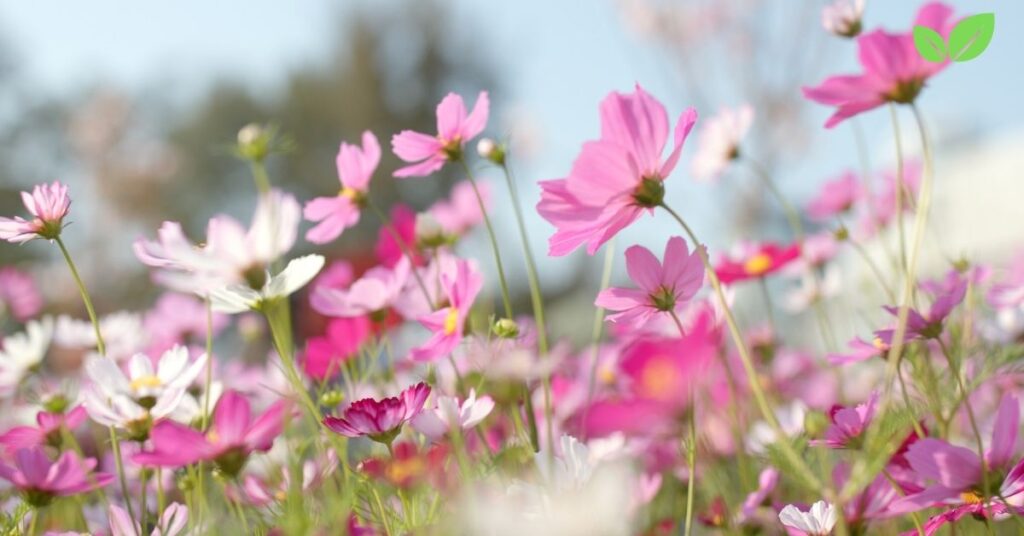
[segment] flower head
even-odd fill
[[[765,277],[779,270],[800,256],[800,244],[782,246],[769,242],[742,247],[736,256],[722,257],[714,269],[721,283],[726,284]]]
[[[419,361],[433,360],[447,355],[462,341],[465,323],[476,297],[483,285],[482,277],[469,260],[459,259],[455,263],[454,273],[441,271],[441,285],[447,300],[447,306],[419,318],[420,323],[432,332],[432,336],[423,344],[413,349],[410,354],[413,359]]]
[[[366,316],[356,316],[348,318],[337,318],[331,319],[323,336],[312,337],[307,340],[305,356],[303,362],[303,370],[309,377],[319,380],[331,379],[342,372],[342,368],[347,361],[357,356],[359,350],[372,334],[371,320]]]
[[[438,397],[435,408],[424,411],[411,420],[413,428],[431,439],[437,440],[455,428],[462,429],[471,429],[485,419],[493,409],[495,404],[492,398],[488,396],[477,398],[475,389],[471,389],[468,397],[460,402],[457,397]]]
[[[29,220],[19,217],[10,218],[0,217],[0,239],[15,243],[23,243],[38,238],[50,240],[56,239],[60,234],[64,225],[63,221],[69,211],[71,201],[68,195],[67,187],[56,181],[51,184],[44,184],[36,185],[31,193],[27,192],[21,192],[22,201],[28,211],[34,217]]]
[[[272,275],[269,271],[265,272],[263,287],[255,288],[249,285],[237,284],[215,289],[210,295],[213,311],[233,314],[252,310],[259,311],[266,305],[288,297],[311,281],[325,264],[324,256],[313,254],[291,260],[280,273]]]
[[[43,360],[50,345],[54,327],[52,319],[47,317],[39,321],[32,321],[27,324],[24,332],[4,337],[0,351],[0,394],[13,392],[18,386]]]
[[[271,448],[275,439],[280,435],[291,412],[291,404],[284,400],[279,400],[258,417],[253,419],[249,401],[237,391],[228,390],[221,396],[213,413],[211,429],[205,434],[190,427],[171,421],[161,421],[154,426],[151,433],[152,450],[139,453],[132,457],[137,464],[167,467],[180,467],[202,461],[212,461],[221,471],[230,476],[237,475],[253,452],[266,452]]]
[[[864,8],[865,0],[833,0],[833,2],[822,8],[822,24],[827,31],[841,37],[852,38],[857,36],[862,28],[862,19]]]
[[[404,390],[399,396],[386,398],[378,401],[370,398],[362,399],[354,402],[345,409],[341,417],[328,416],[324,418],[324,425],[336,433],[349,437],[359,437],[364,436],[381,443],[390,444],[400,431],[403,425],[421,413],[431,390],[429,386],[422,382]]]
[[[856,448],[862,434],[874,417],[878,400],[878,393],[874,392],[866,402],[851,408],[836,405],[829,412],[830,423],[824,434],[824,438],[820,440],[813,440],[811,444],[822,445],[837,449],[848,448]]]
[[[381,154],[377,138],[369,131],[365,131],[362,136],[362,148],[342,141],[336,160],[338,177],[342,187],[336,196],[326,197],[318,197],[306,203],[303,213],[305,218],[319,223],[306,233],[306,239],[314,243],[323,244],[335,239],[346,229],[358,223],[371,178],[379,163]]]
[[[698,135],[697,148],[692,164],[692,171],[694,178],[704,181],[711,181],[719,178],[740,155],[740,144],[752,125],[754,114],[753,108],[747,104],[734,109],[725,108],[705,122]]]
[[[32,276],[13,267],[2,267],[0,271],[0,319],[9,314],[16,320],[20,322],[25,322],[39,313],[42,308],[43,301],[38,288]]]
[[[174,346],[158,358],[154,369],[154,360],[143,354],[134,354],[128,362],[128,374],[126,375],[119,365],[110,358],[95,356],[86,362],[86,371],[97,389],[107,397],[126,396],[145,408],[150,409],[159,406],[171,411],[205,366],[208,356],[203,354],[191,362],[188,351],[184,346]]]
[[[419,177],[428,176],[442,168],[445,163],[462,159],[465,144],[481,133],[486,126],[489,112],[489,101],[487,92],[481,91],[472,111],[468,115],[462,97],[454,93],[449,93],[438,106],[436,111],[438,132],[434,136],[409,130],[404,130],[392,138],[392,147],[395,154],[404,161],[413,164],[395,171],[394,176],[398,178]]]
[[[588,254],[594,254],[600,246],[647,211],[661,204],[664,196],[664,182],[676,166],[684,143],[697,119],[697,112],[691,108],[682,113],[675,128],[673,149],[666,158],[661,157],[670,133],[667,113],[663,105],[637,85],[634,93],[626,94],[612,92],[600,104],[601,126],[601,139],[586,142],[566,178],[540,182],[542,194],[536,210],[557,229],[549,241],[549,255],[564,256],[585,243]]]
[[[27,502],[35,507],[46,506],[54,497],[75,495],[105,486],[113,480],[113,476],[101,473],[89,474],[96,467],[96,460],[91,458],[82,460],[72,451],[65,451],[55,462],[49,459],[42,447],[31,447],[18,450],[15,454],[10,465],[0,458],[0,477],[12,483],[19,491]]]
[[[314,289],[310,297],[310,303],[316,311],[327,316],[342,317],[354,317],[374,314],[386,311],[400,296],[410,273],[410,266],[407,259],[403,257],[391,268],[384,266],[373,267],[346,289],[342,289],[318,286]]]
[[[53,413],[45,411],[38,412],[36,418],[37,426],[19,426],[12,428],[0,436],[0,443],[9,455],[14,455],[18,450],[32,447],[55,446],[60,447],[63,442],[62,430],[72,431],[86,421],[87,414],[83,406],[77,406],[66,413]]]
[[[817,501],[806,513],[800,510],[792,504],[785,506],[779,514],[779,518],[783,525],[795,530],[797,534],[808,536],[828,536],[837,522],[837,513],[834,506],[823,501]]]
[[[848,212],[861,195],[861,187],[857,175],[852,172],[846,172],[840,177],[825,183],[818,195],[807,204],[807,213],[812,218],[823,221]]]
[[[633,323],[637,326],[642,325],[653,316],[665,313],[674,314],[693,298],[702,285],[704,277],[704,266],[697,251],[689,252],[686,242],[682,237],[671,237],[666,245],[663,264],[651,252],[642,246],[631,246],[625,253],[628,273],[639,289],[610,288],[599,293],[594,305],[618,312],[609,316],[608,320],[614,322],[624,321]]]
[[[911,32],[893,34],[881,29],[857,38],[859,60],[864,70],[862,74],[830,77],[817,87],[804,87],[803,92],[806,97],[818,103],[838,108],[825,124],[826,128],[831,128],[848,118],[878,107],[886,103],[913,103],[929,78],[944,69],[949,62],[935,63],[926,60],[917,52]],[[952,9],[941,2],[932,2],[922,7],[918,13],[915,24],[931,28],[947,38],[952,27]]]

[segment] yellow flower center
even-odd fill
[[[419,456],[401,460],[394,460],[387,468],[386,473],[389,480],[394,483],[401,483],[409,479],[419,477],[424,471],[426,466],[423,460]]]
[[[282,502],[286,500],[287,496],[286,492],[283,490],[278,490],[274,495],[277,500]]]
[[[360,196],[360,192],[352,188],[345,186],[339,191],[339,196],[347,198],[351,200],[357,200]]]
[[[610,385],[614,383],[616,378],[615,372],[613,368],[609,366],[610,367],[602,367],[600,370],[598,375],[600,380],[603,384]]]
[[[761,275],[768,271],[772,266],[772,258],[763,253],[759,253],[748,259],[744,264],[744,271],[751,275]]]
[[[447,315],[444,322],[444,334],[449,335],[453,334],[456,330],[458,326],[459,317],[458,316],[458,310],[453,307],[449,307]]]
[[[983,500],[979,493],[973,490],[969,490],[961,493],[960,496],[961,501],[966,504],[980,504]]]
[[[146,375],[133,379],[130,383],[130,387],[134,392],[145,388],[156,388],[162,386],[162,382],[156,375]]]
[[[206,435],[207,440],[211,443],[219,443],[219,435],[215,429],[211,429]]]
[[[651,397],[659,399],[667,398],[674,394],[678,386],[678,369],[672,364],[670,356],[656,356],[646,364],[641,375],[641,380],[645,394]]]
[[[881,338],[877,337],[875,337],[872,342],[873,345],[876,349],[881,350],[887,350],[887,346]]]

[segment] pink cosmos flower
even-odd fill
[[[372,333],[372,325],[368,316],[356,316],[355,317],[331,319],[323,336],[312,337],[307,340],[305,354],[302,366],[306,375],[315,380],[328,380],[338,375],[347,361],[355,357],[362,346],[370,337]]]
[[[704,267],[697,252],[690,253],[685,240],[677,236],[669,239],[665,249],[663,265],[651,251],[641,246],[632,246],[625,252],[628,274],[640,289],[610,288],[599,293],[594,305],[619,312],[608,316],[608,320],[614,322],[624,321],[632,323],[638,327],[643,325],[653,316],[664,313],[675,314],[695,295],[702,285],[704,277]]]
[[[324,244],[337,238],[344,230],[353,226],[359,221],[361,208],[367,194],[370,181],[379,163],[381,154],[377,138],[369,130],[362,133],[362,148],[342,142],[336,159],[338,177],[342,187],[338,195],[329,197],[318,197],[306,203],[303,213],[306,220],[320,222],[306,233],[306,240],[318,244]]]
[[[417,242],[417,213],[407,206],[402,204],[396,204],[390,211],[391,227],[383,226],[379,229],[376,245],[374,251],[379,262],[384,266],[393,268],[402,258],[410,258],[403,250],[409,251],[412,257],[412,265],[421,266],[426,262]],[[401,239],[401,244],[397,241]]]
[[[18,322],[25,322],[32,318],[42,310],[43,300],[31,275],[12,267],[0,268],[0,317],[4,316],[5,312],[9,312]]]
[[[171,503],[160,516],[157,524],[149,536],[183,536],[188,534],[187,528],[189,516],[188,507],[178,503]],[[109,516],[111,536],[140,536],[145,534],[138,523],[133,522],[127,511],[115,504],[111,504],[109,510]]]
[[[804,87],[803,92],[808,99],[837,109],[825,124],[826,128],[831,128],[848,118],[881,106],[888,102],[906,104],[913,103],[928,79],[944,69],[949,62],[935,63],[926,60],[917,52],[911,32],[894,34],[883,30],[877,30],[857,38],[859,60],[864,70],[862,74],[830,77],[817,87]],[[915,23],[933,29],[946,38],[952,28],[952,8],[940,2],[930,2],[919,10]]]
[[[136,464],[165,467],[181,467],[201,461],[213,461],[221,471],[230,476],[237,475],[253,452],[266,452],[271,448],[275,438],[280,435],[291,412],[291,404],[284,400],[277,401],[256,419],[252,418],[250,403],[243,395],[233,390],[227,390],[221,396],[212,415],[212,427],[206,434],[176,422],[165,420],[156,424],[150,434],[153,449],[135,454],[132,458]]]
[[[18,450],[13,457],[13,466],[0,459],[0,477],[12,483],[19,491],[26,502],[37,507],[46,506],[54,497],[75,495],[108,485],[114,478],[110,475],[99,473],[89,474],[96,466],[96,460],[91,458],[81,460],[73,451],[65,451],[55,462],[49,459],[42,447],[35,446]]]
[[[669,134],[668,115],[663,105],[637,85],[632,94],[611,93],[600,103],[601,139],[585,143],[567,178],[541,181],[542,194],[536,210],[557,229],[549,240],[549,256],[564,256],[585,243],[588,254],[594,254],[601,245],[641,216],[645,211],[650,212],[662,202],[664,195],[664,181],[675,168],[685,141],[697,119],[697,112],[691,108],[683,112],[676,125],[673,149],[667,158],[661,159]]]
[[[403,425],[421,413],[432,388],[422,382],[404,390],[398,397],[389,397],[378,401],[370,398],[362,399],[352,403],[344,411],[341,417],[326,416],[323,421],[324,425],[331,430],[347,437],[358,437],[365,436],[375,441],[389,445],[399,433]]]
[[[71,203],[66,186],[57,181],[50,184],[44,184],[36,185],[31,193],[23,191],[21,195],[23,203],[33,218],[28,221],[19,216],[12,218],[0,217],[0,239],[15,243],[23,243],[38,238],[53,240],[59,236],[63,228],[63,219],[67,216]]]
[[[712,181],[718,179],[740,155],[740,144],[752,125],[754,114],[753,107],[745,104],[735,109],[723,108],[719,113],[707,120],[698,135],[697,148],[692,164],[692,172],[695,179],[702,181]]]
[[[834,365],[842,365],[856,363],[868,360],[874,357],[885,357],[889,351],[890,347],[888,340],[876,335],[870,343],[858,337],[857,337],[848,342],[849,352],[844,354],[836,353],[829,354],[827,357],[828,361]]]
[[[906,329],[907,337],[912,338],[934,339],[942,335],[944,321],[965,298],[969,281],[955,273],[954,278],[948,281],[946,285],[936,293],[935,298],[927,312],[923,313],[913,308],[909,309]],[[890,344],[895,329],[884,329],[875,332],[876,336],[886,344]],[[898,316],[899,308],[892,306],[885,306],[884,309],[894,317]]]
[[[310,298],[310,304],[318,312],[327,316],[344,317],[352,317],[375,314],[387,310],[400,296],[408,278],[410,269],[408,260],[403,257],[391,268],[380,266],[369,269],[363,276],[351,284],[348,289],[317,287]]]
[[[446,162],[461,160],[466,143],[481,133],[486,126],[489,112],[489,99],[486,91],[481,91],[473,109],[468,115],[462,97],[454,93],[449,93],[438,106],[436,112],[438,133],[434,135],[425,134],[409,130],[404,130],[392,138],[392,147],[395,154],[402,160],[413,164],[397,170],[393,175],[398,178],[419,177],[428,176],[442,168]]]
[[[909,495],[897,501],[892,508],[894,512],[903,513],[944,505],[955,510],[964,506],[969,508],[979,504],[997,505],[1002,503],[1001,498],[1009,499],[1024,492],[1024,458],[1013,465],[1020,422],[1020,406],[1016,396],[1005,394],[999,406],[995,419],[995,423],[988,449],[985,453],[985,462],[989,470],[989,489],[984,489],[983,464],[976,451],[964,447],[954,446],[944,441],[933,438],[921,439],[911,444],[905,456],[912,470],[922,479],[930,484],[920,492]]]
[[[835,405],[829,412],[830,424],[826,430],[823,439],[810,441],[812,445],[825,446],[835,449],[857,448],[861,435],[874,417],[878,399],[878,392],[873,392],[866,402],[852,408]]]
[[[36,418],[37,426],[19,426],[12,428],[0,436],[0,443],[5,449],[8,455],[13,456],[18,450],[32,447],[59,446],[63,443],[62,430],[73,431],[86,421],[88,414],[83,406],[77,406],[65,414],[42,411],[38,412]]]
[[[871,237],[880,230],[885,228],[903,214],[896,214],[897,193],[902,190],[902,210],[905,214],[913,211],[913,199],[919,190],[923,169],[922,161],[915,159],[908,159],[904,166],[901,181],[895,169],[886,170],[881,175],[881,185],[878,191],[867,201],[870,206],[864,206],[858,222],[858,232],[866,238]]]
[[[447,301],[447,306],[417,319],[421,324],[432,332],[432,336],[423,344],[411,350],[410,357],[416,361],[429,361],[448,355],[462,341],[465,323],[476,297],[483,285],[483,279],[470,260],[457,259],[455,273],[441,272],[441,286]]]
[[[757,511],[769,501],[770,496],[778,485],[780,478],[780,472],[776,469],[772,467],[768,467],[761,472],[758,478],[758,488],[754,491],[747,495],[741,507],[738,522],[741,524],[748,520],[754,519]]]
[[[729,284],[750,279],[765,277],[781,269],[798,258],[801,250],[799,243],[784,247],[770,242],[743,246],[737,255],[721,257],[714,270],[722,284]]]
[[[436,222],[444,236],[450,239],[460,238],[476,226],[483,222],[483,214],[472,185],[469,181],[463,181],[454,186],[448,199],[438,201],[428,209],[427,214]],[[478,181],[477,187],[486,207],[490,205],[491,193],[488,183]],[[422,234],[422,230],[417,228],[417,234]]]
[[[860,197],[862,191],[858,176],[851,171],[847,171],[840,177],[825,183],[818,195],[807,204],[807,212],[810,217],[820,221],[828,220],[849,211]]]

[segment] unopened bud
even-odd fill
[[[427,212],[417,214],[415,224],[415,229],[417,242],[427,247],[438,247],[445,244],[444,231],[437,219],[433,215]]]
[[[815,411],[811,411],[806,414],[804,421],[804,429],[808,437],[814,438],[821,437],[830,424],[828,417],[823,413]]]
[[[320,404],[329,407],[334,407],[340,404],[345,399],[344,393],[339,390],[331,390],[323,393],[320,397]]]
[[[477,145],[477,152],[481,157],[499,165],[504,165],[505,161],[505,151],[504,147],[493,140],[489,138],[482,138]]]
[[[237,136],[238,150],[239,154],[243,157],[255,161],[262,161],[269,153],[273,131],[262,125],[251,123],[240,129]]]
[[[495,322],[492,329],[495,335],[501,338],[510,339],[517,337],[519,334],[519,329],[517,324],[513,319],[503,318]]]

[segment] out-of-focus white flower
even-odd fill
[[[740,144],[752,125],[754,114],[753,108],[747,104],[736,108],[724,108],[716,115],[707,120],[699,133],[697,150],[692,162],[692,172],[695,179],[703,181],[713,181],[719,177],[739,155]]]
[[[259,310],[263,304],[289,296],[312,280],[324,265],[325,259],[319,255],[308,255],[294,259],[278,274],[272,275],[267,271],[264,285],[258,290],[246,285],[240,284],[231,285],[214,290],[210,295],[212,306],[214,311],[226,313],[239,313],[251,310]]]
[[[121,311],[104,316],[99,320],[100,328],[105,343],[106,355],[116,361],[121,361],[144,349],[149,340],[140,314],[126,311]],[[57,318],[54,335],[54,342],[62,347],[95,351],[98,346],[92,322],[63,315]]]
[[[201,393],[196,396],[186,391],[180,402],[170,416],[171,419],[186,424],[192,424],[200,421],[204,412],[207,408],[212,413],[224,389],[223,384],[218,381],[211,382],[209,391]]]
[[[775,410],[775,414],[784,434],[788,437],[793,437],[801,433],[804,429],[804,424],[807,408],[801,400],[796,400]],[[763,454],[769,446],[778,439],[775,432],[767,422],[762,420],[752,426],[746,440],[746,446],[748,451],[754,454]]]
[[[82,400],[87,412],[92,420],[101,425],[126,430],[135,438],[145,438],[154,420],[168,416],[180,401],[184,391],[169,391],[150,408],[146,408],[127,396],[123,395],[108,396],[94,387],[84,392]],[[169,396],[174,394],[178,396]]]
[[[784,507],[779,514],[780,521],[786,526],[808,536],[825,536],[830,535],[837,521],[837,513],[834,506],[824,501],[818,501],[812,505],[808,512],[803,512],[791,504]]]
[[[865,0],[835,0],[830,4],[825,6],[822,10],[822,24],[826,30],[838,36],[850,38],[857,36],[861,32],[862,26],[861,21],[864,9]]]
[[[197,377],[207,362],[207,355],[203,354],[190,363],[188,350],[181,346],[176,346],[163,353],[158,360],[155,371],[151,359],[143,354],[134,354],[129,361],[127,376],[118,364],[111,359],[97,356],[89,359],[85,366],[87,374],[101,392],[110,397],[121,395],[128,397],[145,407],[155,405],[157,401],[168,395],[175,397],[180,400],[182,394]]]
[[[5,337],[0,348],[0,393],[7,393],[13,391],[32,370],[41,363],[49,347],[53,333],[53,320],[49,316],[37,321],[29,321],[24,332]]]
[[[795,314],[803,311],[819,300],[837,295],[841,289],[842,279],[838,268],[830,264],[825,269],[821,277],[809,272],[802,274],[798,287],[789,292],[786,296],[782,305],[785,310]]]
[[[471,389],[468,397],[460,403],[458,397],[438,397],[435,408],[423,411],[411,421],[413,428],[428,437],[435,440],[442,437],[456,426],[463,430],[473,428],[487,417],[494,408],[494,401],[488,396],[476,397],[475,389]]]

